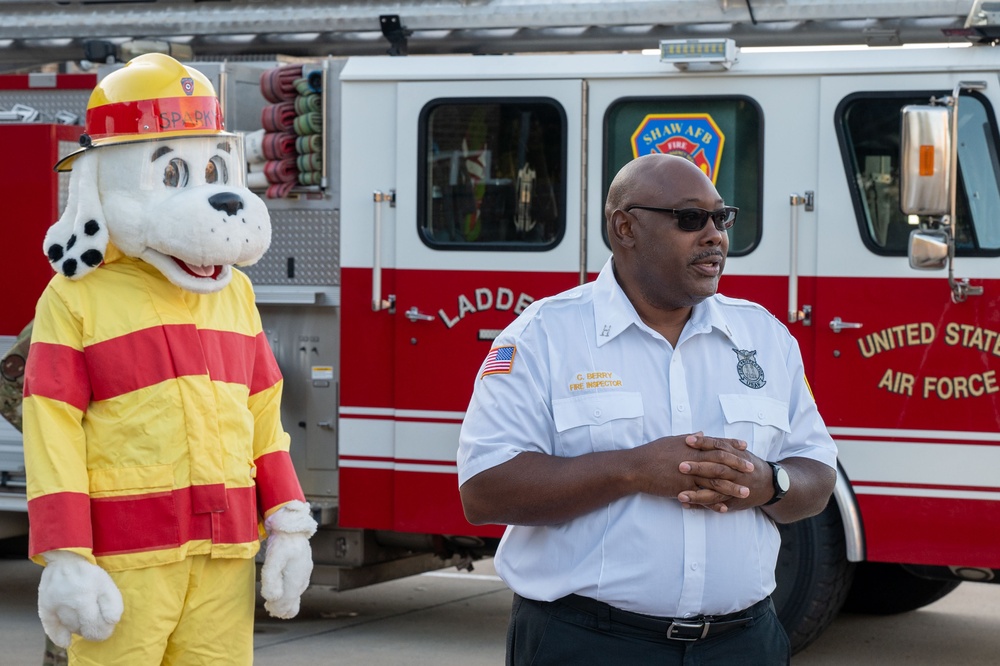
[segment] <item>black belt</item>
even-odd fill
[[[651,616],[619,609],[594,599],[577,595],[570,595],[557,600],[552,603],[569,607],[589,614],[599,618],[603,614],[612,621],[656,633],[669,639],[681,641],[695,641],[715,636],[747,625],[768,606],[770,601],[768,597],[741,611],[719,616],[700,616],[689,618],[675,618]]]

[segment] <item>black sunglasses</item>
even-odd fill
[[[725,231],[732,227],[735,222],[739,208],[728,206],[712,211],[696,207],[679,209],[654,207],[641,205],[632,205],[624,209],[628,212],[635,208],[671,214],[677,219],[678,226],[681,230],[691,232],[701,231],[706,225],[710,216],[717,230]]]

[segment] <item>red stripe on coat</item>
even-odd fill
[[[37,497],[28,501],[29,535],[29,556],[34,556],[51,550],[73,548],[93,548],[93,538],[91,530],[90,499],[86,493],[60,492]]]
[[[41,342],[31,343],[25,371],[23,392],[25,397],[40,396],[63,402],[84,411],[89,403],[92,391],[84,353],[64,345]]]
[[[260,456],[255,461],[257,472],[256,476],[258,505],[263,514],[274,507],[295,500],[305,501],[305,497],[300,485],[289,453],[285,451],[277,451]]]
[[[236,544],[258,541],[258,517],[253,487],[226,489],[228,509],[220,512],[193,514],[192,487],[144,495],[92,499],[90,508],[93,527],[94,555],[101,556],[158,550],[176,547],[193,540],[210,540],[215,543]]]
[[[255,367],[257,338],[228,331],[202,329],[199,334],[210,377],[214,381],[232,383],[250,387]]]
[[[208,374],[196,326],[190,325],[170,325],[139,330],[85,347],[88,367],[94,384],[94,400],[106,400],[180,376]]]
[[[246,386],[252,395],[281,382],[281,374],[265,335],[250,336],[234,332],[208,329],[198,330],[194,325],[183,324],[147,328],[88,346],[82,353],[64,345],[38,342],[32,345],[25,377],[25,396],[38,395],[62,401],[84,410],[91,400],[107,400],[168,380],[191,375],[208,375],[212,380]]]
[[[176,547],[193,540],[211,540],[215,543],[240,544],[259,540],[256,499],[253,487],[226,489],[228,509],[222,512],[193,514],[192,488],[141,495],[91,499],[86,494],[65,492],[42,496],[28,501],[30,531],[29,550],[31,556],[51,550],[70,548],[92,548],[95,556],[150,551]]]
[[[94,400],[102,400],[112,398],[171,379],[194,375],[208,375],[214,380],[235,383],[250,387],[256,350],[255,338],[235,332],[205,329],[201,331],[189,323],[143,329],[89,346],[84,350],[94,383]],[[123,363],[123,359],[135,360]]]
[[[255,353],[252,378],[249,383],[250,395],[254,395],[273,386],[282,380],[282,375],[265,334],[261,332],[256,337],[254,344]]]

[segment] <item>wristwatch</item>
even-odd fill
[[[786,494],[790,487],[790,479],[788,473],[780,463],[767,461],[772,469],[772,477],[774,492],[773,497],[762,506],[772,505],[782,499]]]

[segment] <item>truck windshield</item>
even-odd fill
[[[910,94],[861,93],[846,98],[837,110],[837,127],[859,226],[865,244],[876,254],[905,256],[909,234],[921,221],[915,216],[906,216],[899,209],[900,110],[908,104],[927,104],[932,97],[942,97],[951,93],[944,91]],[[1000,198],[1000,161],[997,154],[997,133],[995,117],[985,98],[977,94],[961,96],[959,104],[958,151],[958,189],[956,199],[956,254],[968,256],[1000,256]]]

